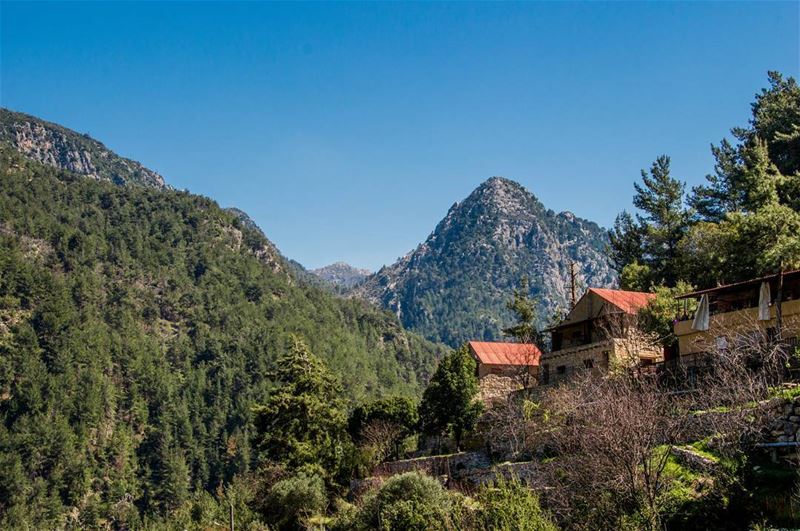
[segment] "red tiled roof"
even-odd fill
[[[479,361],[484,364],[495,365],[525,365],[538,366],[541,352],[534,344],[494,342],[469,341],[470,348]]]
[[[635,313],[641,308],[647,305],[649,301],[655,298],[655,294],[649,293],[627,291],[610,289],[594,288],[589,288],[589,290],[626,313],[631,314]]]

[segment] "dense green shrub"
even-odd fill
[[[416,443],[414,435],[418,427],[419,421],[416,401],[405,397],[391,397],[361,404],[351,412],[348,422],[348,430],[358,448],[359,466],[367,472],[378,463],[388,459],[398,459]]]
[[[378,490],[367,495],[357,517],[353,523],[354,527],[360,529],[401,530],[446,530],[458,527],[462,501],[459,495],[449,492],[435,479],[417,472],[409,472],[389,478]]]
[[[517,480],[506,481],[501,479],[493,485],[482,488],[476,497],[479,505],[477,520],[486,530],[507,531],[554,531],[558,529],[548,514],[540,506],[538,497],[533,491]]]
[[[303,529],[308,519],[314,516],[324,514],[328,503],[324,480],[319,476],[300,471],[294,475],[276,482],[270,490],[266,502],[268,512],[266,516],[269,523],[282,530]]]
[[[382,421],[394,424],[401,428],[403,437],[411,434],[417,426],[419,419],[416,402],[406,397],[390,397],[364,403],[354,409],[348,420],[348,430],[353,437],[357,439],[365,426],[374,421]]]
[[[419,410],[422,431],[432,436],[449,435],[453,437],[458,450],[464,437],[472,431],[483,408],[483,403],[475,399],[479,391],[476,363],[469,351],[467,344],[444,357],[439,363],[423,396]]]

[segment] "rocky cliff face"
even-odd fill
[[[336,262],[336,263],[309,271],[326,282],[344,289],[352,288],[361,282],[370,275],[371,271],[364,269],[360,269],[343,262]]]
[[[538,299],[540,319],[545,323],[555,312],[567,309],[570,293],[570,262],[576,263],[579,286],[608,287],[615,284],[616,278],[606,253],[607,237],[605,231],[595,223],[580,218],[568,212],[556,213],[547,209],[528,191],[516,182],[494,176],[482,184],[463,201],[454,205],[426,241],[396,263],[383,268],[353,290],[352,294],[372,301],[396,313],[405,326],[421,333],[429,338],[455,346],[469,339],[492,340],[502,338],[501,329],[510,322],[511,316],[505,306],[522,276],[529,277],[532,295]]]
[[[118,184],[140,184],[162,188],[166,186],[162,176],[135,161],[118,156],[99,142],[90,137],[28,115],[0,108],[0,141],[6,141],[27,158],[60,169],[67,170],[101,180],[108,180]]]

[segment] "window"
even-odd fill
[[[549,364],[543,364],[542,369],[542,384],[546,386],[549,382]]]
[[[592,369],[594,364],[594,360],[590,358],[589,359],[585,359],[583,360],[584,368],[587,369]]]
[[[566,373],[566,366],[562,365],[560,366],[558,366],[556,370],[559,375],[562,375]]]
[[[563,338],[563,335],[559,332],[554,332],[552,335],[552,350],[555,351],[561,350]]]

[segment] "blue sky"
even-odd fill
[[[212,197],[222,205],[246,210],[285,254],[312,268],[339,260],[374,269],[394,261],[425,238],[450,207],[491,175],[502,175],[521,182],[553,210],[569,210],[608,227],[621,209],[630,207],[633,181],[660,153],[672,155],[674,174],[694,185],[713,169],[709,146],[746,121],[754,93],[766,84],[767,69],[797,76],[800,69],[800,3],[464,3],[274,4],[252,3],[1,3],[0,104],[91,134],[116,151],[161,172],[170,184]]]

